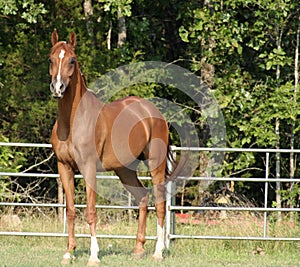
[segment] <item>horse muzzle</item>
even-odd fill
[[[61,99],[63,97],[66,87],[64,83],[60,81],[56,80],[55,80],[51,82],[50,87],[50,91],[52,92],[52,96],[57,99]]]

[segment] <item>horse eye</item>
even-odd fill
[[[52,64],[52,59],[50,58],[48,58],[49,63]]]
[[[71,64],[73,65],[76,61],[76,59],[75,58],[71,58],[70,63]]]

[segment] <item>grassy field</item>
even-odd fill
[[[141,266],[145,267],[150,266],[189,266],[193,267],[204,266],[268,266],[272,267],[293,266],[300,266],[298,242],[278,242],[203,240],[177,240],[171,244],[171,250],[165,253],[165,259],[161,262],[153,262],[151,256],[154,250],[155,241],[147,241],[146,246],[147,256],[140,260],[136,260],[131,256],[135,240],[112,240],[104,239],[99,241],[100,249],[99,256],[101,261],[100,266]],[[66,238],[42,237],[18,237],[0,236],[0,266],[15,267],[52,267],[59,266],[67,242]],[[250,220],[242,222],[239,220],[221,221],[217,224],[177,225],[177,232],[183,234],[212,234],[241,235],[245,234],[252,235],[261,232],[261,226],[258,222]],[[23,231],[61,231],[61,225],[56,220],[29,219],[23,219],[22,224]],[[105,225],[100,223],[98,227],[98,233],[119,233],[134,234],[136,230],[136,223],[126,224],[118,222],[113,224]],[[85,266],[89,256],[89,238],[77,238],[76,260],[71,266]],[[283,225],[277,226],[269,226],[269,234],[286,234],[292,236],[299,236],[300,230],[298,226]],[[151,217],[148,221],[147,235],[152,235],[155,231],[155,220]],[[76,226],[79,233],[88,232],[85,224],[79,221]]]

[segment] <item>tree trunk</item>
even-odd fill
[[[281,208],[281,196],[280,192],[281,188],[281,184],[280,182],[276,182],[276,206],[277,208]],[[276,144],[276,149],[280,149],[280,122],[278,118],[276,118],[275,125],[275,132],[277,136],[278,140]],[[276,153],[276,157],[275,155],[276,161],[276,178],[280,178],[280,157],[281,159],[280,153]],[[280,223],[281,219],[281,214],[280,210],[277,214],[277,219]]]
[[[109,29],[107,35],[107,49],[110,50],[111,50],[111,39],[112,27],[112,23],[110,20],[109,26],[110,24]]]
[[[118,48],[121,48],[125,43],[127,35],[126,24],[125,15],[124,17],[121,13],[121,11],[119,8],[118,13],[118,42],[117,44]]]
[[[84,9],[84,15],[85,15],[87,31],[89,35],[92,39],[93,45],[94,43],[94,31],[92,18],[93,14],[92,0],[85,0],[83,5]]]
[[[295,58],[294,61],[294,81],[295,79],[294,85],[293,104],[296,109],[297,103],[297,96],[299,77],[299,42],[300,28],[300,24],[297,29],[296,36]],[[295,172],[296,168],[296,159],[293,151],[290,154],[290,178],[293,179],[294,177]],[[295,131],[296,120],[295,116],[292,120],[291,133],[290,145],[290,149],[293,150],[294,148],[295,136],[294,129]],[[290,212],[290,220],[294,222],[294,212]],[[294,183],[291,183],[289,191],[291,192],[292,191],[294,187]],[[292,200],[291,199],[290,208],[294,208],[294,200]],[[300,16],[299,19],[300,21]]]
[[[276,148],[276,149],[280,149],[280,119],[276,117],[275,124],[275,133],[277,137]],[[280,194],[281,186],[281,182],[276,182],[276,206],[277,208],[281,208],[281,192]],[[281,158],[280,153],[276,153],[276,178],[280,178],[281,174],[280,171],[280,164]],[[281,43],[283,31],[279,29],[278,25],[277,27],[277,36],[276,40],[277,48],[279,51],[281,48]],[[277,65],[276,72],[276,77],[277,87],[279,87],[280,71],[280,65]],[[278,212],[277,215],[277,220],[280,222],[282,218],[281,213],[282,212]]]
[[[185,194],[185,193],[186,179],[185,181],[184,179],[182,186],[181,202],[181,206],[184,206]],[[183,211],[181,211],[181,214],[183,214]]]

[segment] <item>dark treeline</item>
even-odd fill
[[[0,1],[0,137],[3,141],[48,143],[51,131],[56,115],[56,101],[52,100],[49,92],[48,55],[51,47],[50,38],[52,30],[56,27],[62,39],[67,39],[70,32],[75,31],[78,37],[77,55],[80,65],[89,85],[112,69],[132,62],[151,61],[171,62],[187,69],[196,75],[212,89],[225,119],[227,146],[239,148],[299,148],[299,74],[300,1],[244,0],[221,1],[217,0],[189,1],[172,0],[167,1],[123,0],[73,1],[69,0],[55,1]],[[144,97],[157,97],[167,99],[182,106],[193,121],[199,131],[199,143],[204,146],[208,145],[210,136],[206,134],[207,126],[199,107],[181,92],[157,84],[145,84],[126,89],[119,93],[118,97],[132,94]],[[265,155],[249,153],[226,153],[222,176],[265,177]],[[13,155],[10,148],[0,148],[0,169],[8,170],[25,169],[46,158],[50,153],[28,149]],[[297,155],[292,153],[270,155],[270,177],[299,177]],[[277,193],[277,205],[298,205],[299,184],[273,185],[269,203],[275,200],[275,193]],[[262,201],[261,185],[238,183],[229,188],[257,202]],[[197,182],[186,191],[186,198],[194,204],[199,204],[199,186]],[[39,171],[56,172],[55,160],[51,160]],[[7,185],[5,181],[0,185],[0,192],[6,190]],[[172,133],[171,138],[173,143],[178,145],[176,135]],[[226,185],[218,183],[217,187]]]

